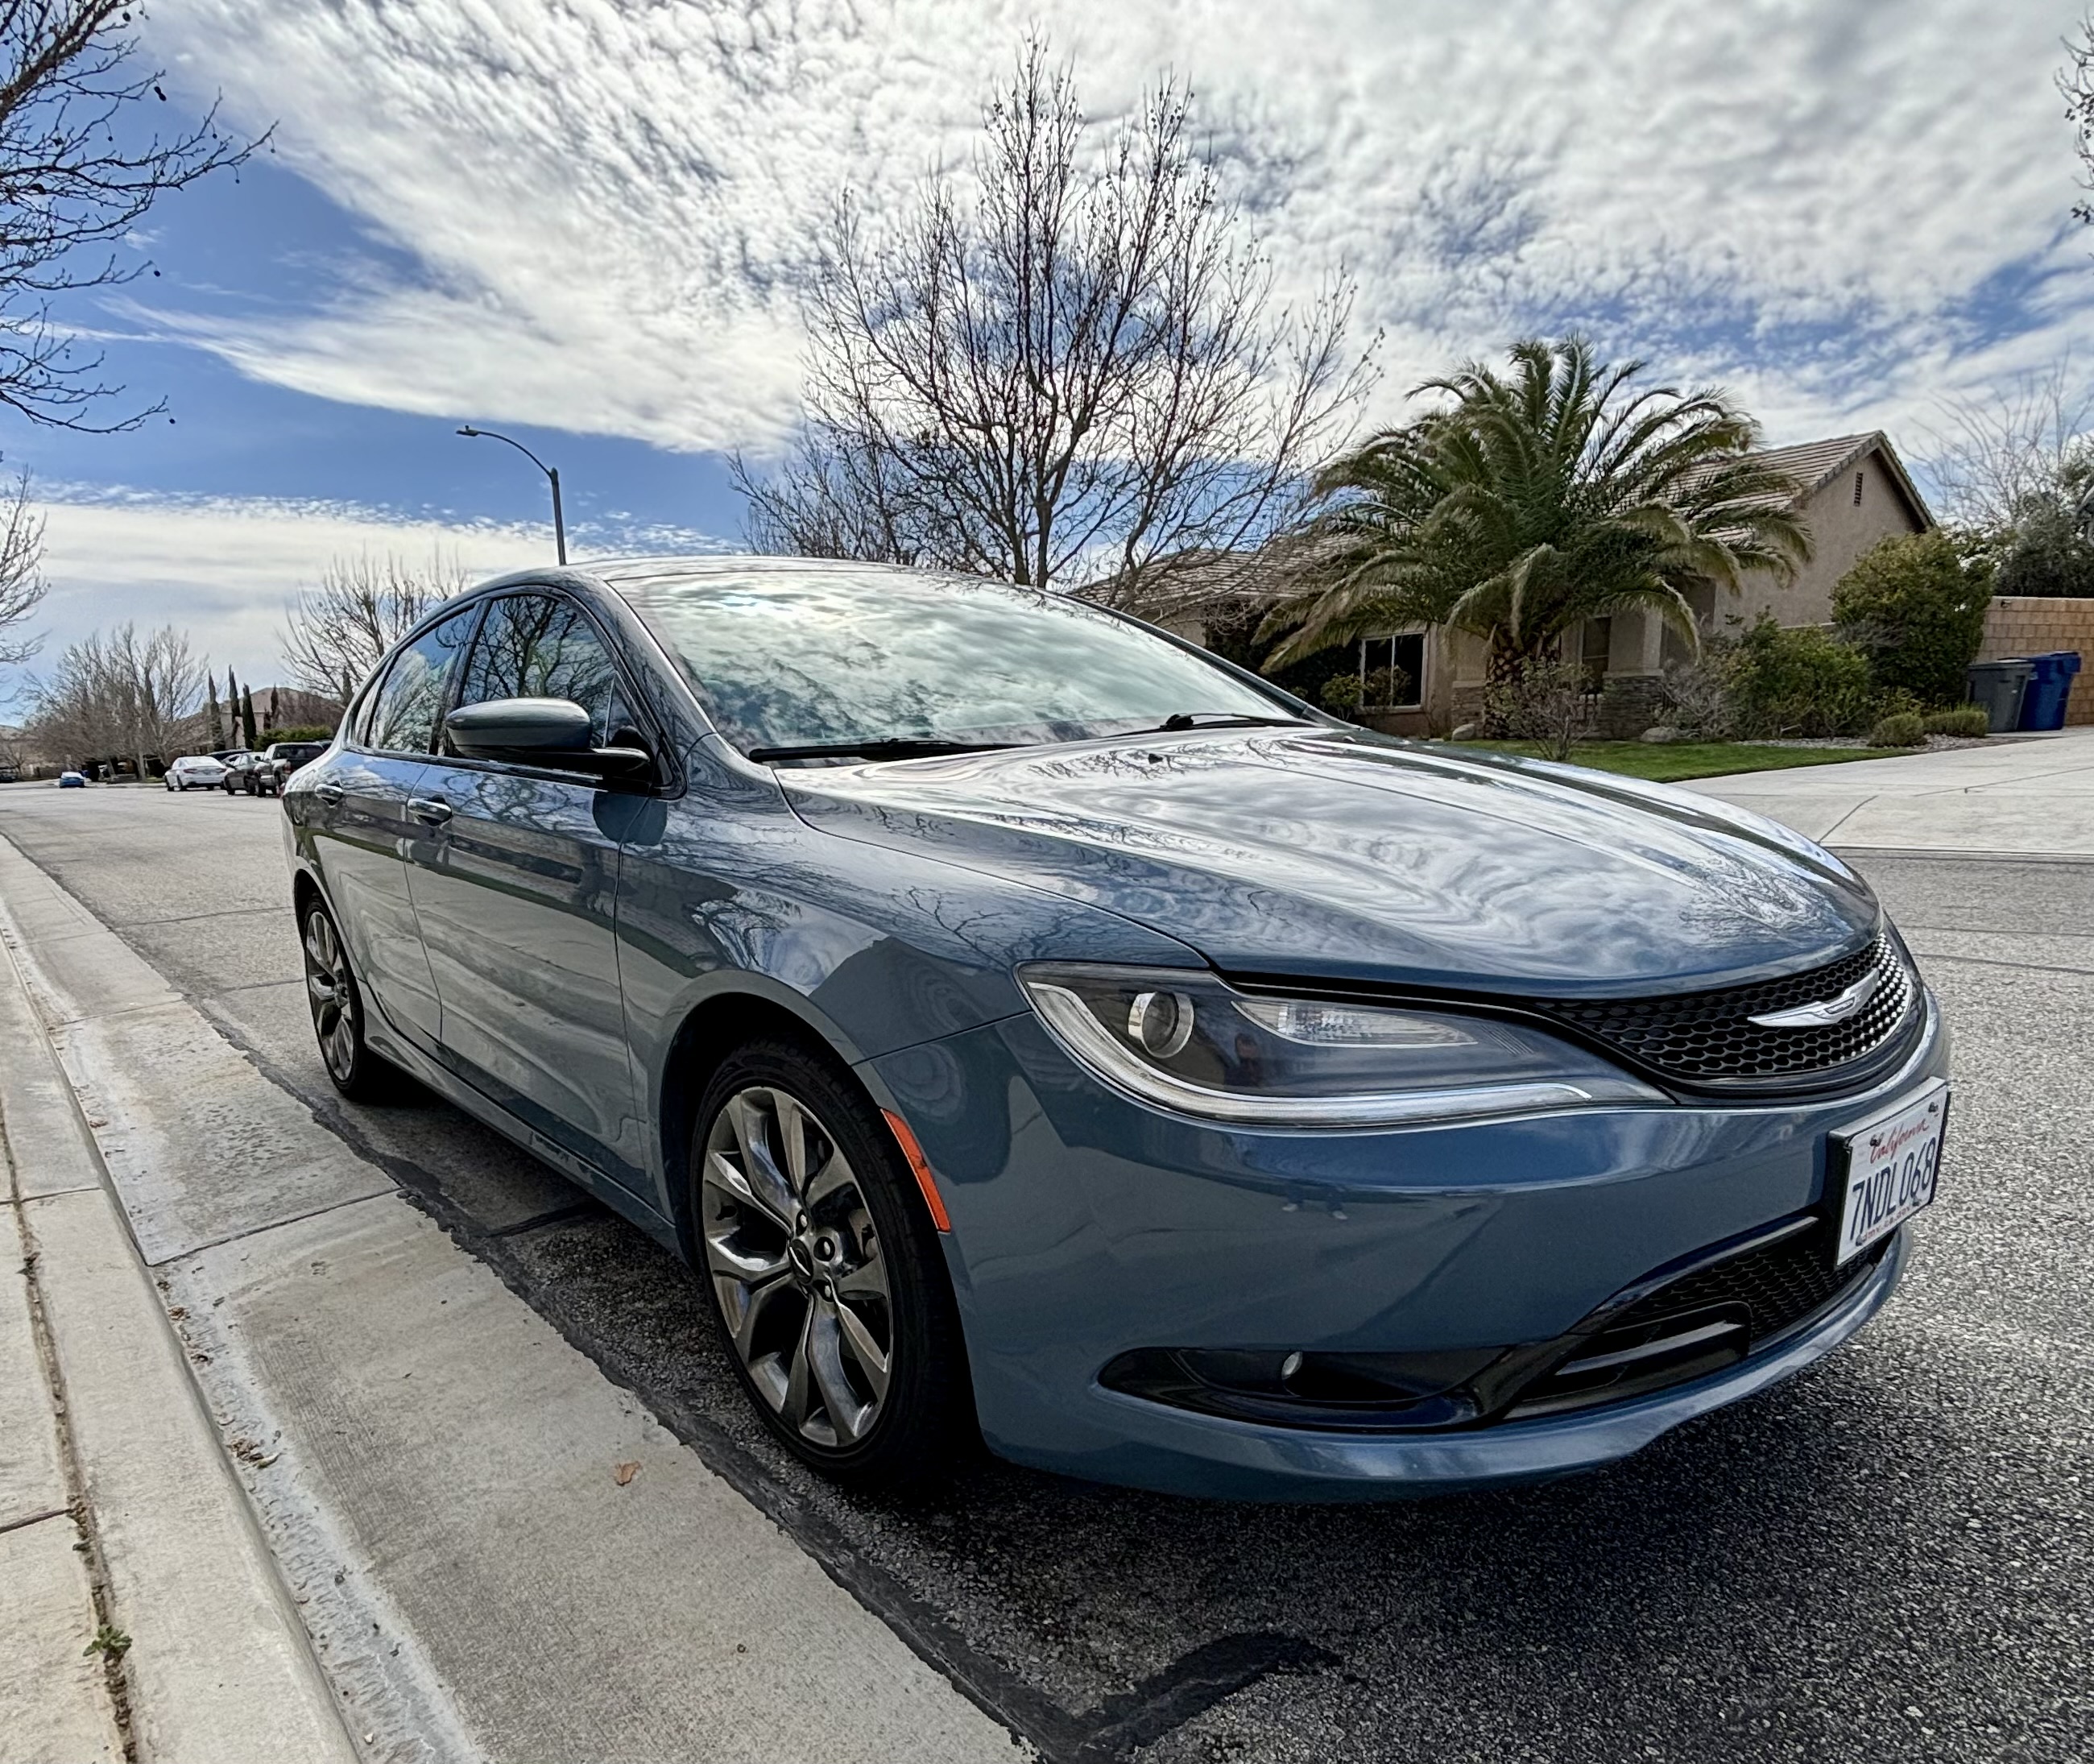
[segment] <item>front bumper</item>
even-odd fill
[[[1161,1346],[1348,1353],[1438,1353],[1550,1341],[1655,1268],[1818,1205],[1826,1188],[1826,1136],[1947,1068],[1948,1045],[1931,996],[1922,1040],[1897,1074],[1853,1097],[1749,1106],[1593,1109],[1510,1120],[1366,1132],[1242,1132],[1172,1117],[1109,1093],[1076,1068],[1027,1015],[872,1060],[867,1072],[912,1125],[940,1181],[954,1228],[947,1242],[984,1436],[1003,1456],[1075,1475],[1202,1497],[1368,1500],[1544,1479],[1614,1462],[1685,1419],[1760,1390],[1828,1352],[1861,1327],[1889,1297],[1904,1261],[1903,1240],[1822,1313],[1738,1362],[1693,1382],[1566,1414],[1445,1432],[1366,1434],[1266,1425],[1193,1411],[1105,1388],[1097,1375],[1119,1354]]]

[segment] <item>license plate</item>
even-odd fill
[[[1931,1087],[1888,1113],[1830,1136],[1836,1171],[1844,1162],[1844,1190],[1835,1262],[1840,1266],[1881,1240],[1933,1201],[1949,1093],[1946,1081],[1936,1080]]]

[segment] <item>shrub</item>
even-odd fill
[[[1551,660],[1533,663],[1510,679],[1485,689],[1485,724],[1496,723],[1513,738],[1535,743],[1542,749],[1542,758],[1566,762],[1584,730],[1587,706],[1584,670],[1575,663]]]
[[[1357,710],[1362,702],[1362,686],[1361,676],[1358,673],[1335,675],[1324,682],[1321,689],[1320,698],[1323,708],[1334,714],[1345,715]]]
[[[1901,711],[1883,718],[1872,727],[1867,737],[1870,745],[1879,747],[1914,747],[1924,744],[1927,732],[1922,718],[1918,714],[1909,711]]]
[[[1368,707],[1385,706],[1411,702],[1413,696],[1413,683],[1408,671],[1383,667],[1371,670],[1366,677],[1362,702]]]
[[[1707,741],[1727,740],[1733,732],[1734,719],[1729,691],[1728,663],[1736,645],[1727,639],[1712,639],[1700,658],[1692,662],[1670,663],[1663,671],[1660,699],[1666,714],[1662,720],[1690,739]]]
[[[1785,628],[1765,613],[1719,658],[1730,715],[1738,733],[1751,738],[1792,735],[1807,737],[1846,735],[1865,726],[1876,710],[1867,656],[1816,627]]]
[[[2003,596],[2061,597],[2094,597],[2094,546],[2080,531],[2076,509],[2056,493],[2041,493],[2024,499],[2016,510],[2011,528],[2005,533],[1995,591]]]
[[[336,732],[333,727],[320,725],[286,727],[267,732],[268,742],[309,741],[331,741]]]
[[[1983,736],[1989,733],[1989,719],[1985,708],[1976,705],[1965,705],[1949,710],[1934,712],[1923,719],[1923,727],[1927,733],[1961,737]]]
[[[1866,654],[1878,690],[1903,689],[1928,707],[1954,706],[1965,697],[1966,671],[1978,653],[1992,588],[1990,567],[1945,532],[1937,531],[1883,541],[1865,555],[1834,589],[1831,607],[1841,638]]]

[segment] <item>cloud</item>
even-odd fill
[[[156,320],[260,378],[331,398],[435,413],[461,410],[701,450],[767,445],[790,416],[802,347],[797,302],[818,223],[846,183],[881,214],[932,161],[963,159],[980,100],[1034,20],[1071,54],[1094,115],[1121,111],[1166,67],[1194,80],[1217,157],[1297,291],[1342,261],[1361,278],[1360,319],[1388,331],[1386,409],[1414,380],[1529,327],[1589,326],[1607,346],[1749,391],[1779,433],[1896,419],[2091,337],[2089,239],[2069,224],[2076,165],[2051,79],[2068,11],[1988,0],[1740,0],[1719,9],[1696,0],[1475,0],[1461,8],[1368,0],[1184,0],[1132,7],[1123,0],[716,0],[702,6],[626,0],[196,0],[154,20],[193,90],[224,86],[235,115],[276,126],[283,158],[366,225],[384,248],[324,306],[293,317],[159,313]]]
[[[188,631],[196,647],[250,680],[274,681],[280,674],[278,632],[286,605],[337,557],[396,553],[414,564],[439,556],[476,579],[553,560],[550,528],[402,518],[350,504],[265,499],[174,498],[120,491],[90,493],[45,486],[46,573],[50,590],[33,626],[45,634],[44,665],[68,643],[126,619],[146,627],[171,623]],[[587,529],[571,536],[575,558],[717,548],[716,542],[677,529]],[[24,682],[12,672],[0,677],[0,699]]]

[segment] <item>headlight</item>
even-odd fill
[[[1663,1103],[1670,1099],[1583,1050],[1523,1024],[1418,1010],[1245,994],[1202,971],[1036,964],[1021,968],[1018,978],[1040,1018],[1071,1057],[1099,1080],[1141,1101],[1179,1112],[1242,1125],[1353,1127],[1419,1123],[1619,1103]]]

